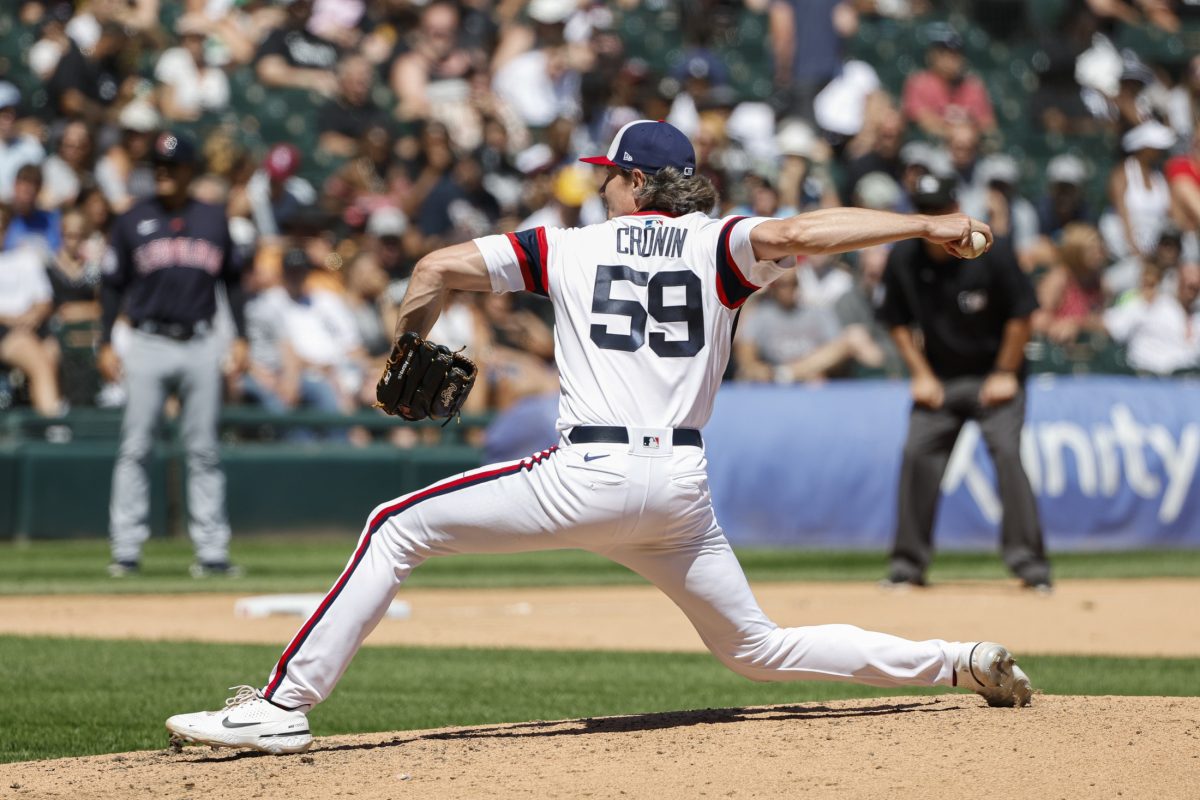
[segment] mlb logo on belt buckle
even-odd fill
[[[650,456],[667,456],[672,454],[673,448],[672,430],[668,428],[629,428],[630,453],[635,455]]]

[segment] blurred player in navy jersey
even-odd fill
[[[230,533],[225,510],[225,485],[218,458],[217,421],[221,398],[224,349],[214,330],[217,285],[225,285],[237,333],[231,352],[231,368],[241,370],[246,360],[243,313],[244,301],[225,208],[193,200],[189,191],[197,167],[195,146],[175,133],[163,132],[153,146],[156,196],[139,203],[115,221],[105,262],[101,296],[103,316],[99,369],[106,380],[123,380],[128,395],[110,500],[111,576],[122,577],[138,571],[142,545],[149,535],[149,480],[147,468],[156,428],[168,393],[175,392],[182,402],[181,427],[187,458],[187,505],[190,517],[189,531],[198,559],[191,570],[194,577],[238,574],[227,556]],[[123,360],[114,351],[111,340],[114,321],[123,311],[134,330]]]

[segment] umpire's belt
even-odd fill
[[[575,426],[566,437],[571,444],[602,443],[616,443],[626,444],[630,442],[628,428],[615,426]],[[702,447],[703,443],[700,431],[693,428],[675,428],[672,432],[672,446],[689,446]]]
[[[134,327],[138,330],[149,334],[161,336],[178,341],[186,341],[198,336],[203,336],[212,331],[213,327],[209,320],[203,320],[192,323],[174,322],[166,322],[158,320],[147,319],[136,322]]]

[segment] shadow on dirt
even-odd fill
[[[795,720],[799,721],[841,718],[852,718],[950,711],[957,708],[942,698],[931,698],[926,701],[875,705],[849,709],[810,705],[709,709],[690,711],[660,712],[601,718],[588,718],[551,722],[538,721],[464,728],[409,737],[396,737],[376,742],[315,747],[299,758],[304,758],[324,752],[359,751],[395,747],[421,740],[447,740],[554,737],[607,733],[624,733],[717,724],[763,721]],[[262,753],[242,751],[233,754],[194,759],[194,763],[225,762],[247,758],[270,757]]]

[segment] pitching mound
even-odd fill
[[[1031,709],[989,709],[975,696],[895,698],[497,725],[319,739],[308,754],[278,757],[192,747],[177,755],[165,750],[0,766],[0,795],[8,798],[332,798],[565,798],[826,797],[855,798],[1074,797],[1153,798],[1194,796],[1200,759],[1200,698],[1037,696]]]

